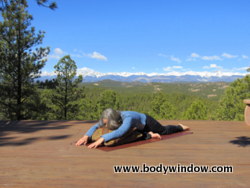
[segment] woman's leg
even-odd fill
[[[147,132],[151,131],[155,133],[159,133],[161,135],[171,134],[173,133],[180,132],[184,130],[186,130],[186,126],[180,125],[170,125],[164,126],[162,125],[156,120],[152,117],[148,115],[146,115],[146,124],[144,130],[145,131]]]

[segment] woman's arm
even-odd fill
[[[86,135],[90,137],[91,137],[96,130],[96,128],[97,130],[100,126],[99,122],[97,123],[90,128],[85,134]]]
[[[100,138],[96,141],[92,143],[87,147],[89,148],[96,148],[104,142],[104,139],[102,137]]]
[[[132,118],[128,117],[130,118],[125,118],[123,121],[122,125],[116,130],[115,130],[110,133],[105,134],[101,136],[98,140],[92,143],[87,147],[90,148],[96,148],[102,144],[102,143],[113,139],[118,138],[122,136],[131,128],[132,124]]]
[[[82,145],[82,144],[86,145],[88,143],[89,137],[91,137],[96,130],[97,129],[98,129],[100,125],[99,126],[99,121],[98,123],[94,125],[88,130],[84,136],[77,141],[75,145],[78,146]]]
[[[105,134],[101,136],[104,140],[106,142],[110,140],[112,140],[120,137],[124,135],[132,126],[132,120],[134,120],[130,117],[126,117],[123,121],[123,122],[119,128],[109,133]]]
[[[93,143],[92,143],[87,147],[90,148],[96,148],[101,145],[104,141],[107,141],[103,138],[104,134],[103,136],[98,139],[98,140]],[[156,138],[157,139],[161,139],[161,138],[160,134],[156,133],[154,133],[150,131],[151,132],[145,133],[148,134],[147,138],[145,136],[145,139]],[[111,134],[109,133],[105,135]],[[124,135],[126,133],[125,131]]]

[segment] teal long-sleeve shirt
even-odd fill
[[[135,127],[139,130],[139,131],[144,129],[146,122],[146,116],[145,114],[133,111],[121,111],[122,123],[120,127],[110,133],[105,134],[101,136],[104,140],[106,142],[120,137],[124,135],[130,128]],[[98,123],[94,125],[89,129],[85,135],[90,136],[88,137],[92,136],[96,129],[98,129],[101,125],[99,121]]]

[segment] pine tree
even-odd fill
[[[104,110],[108,108],[112,108],[117,109],[119,108],[119,103],[117,97],[117,93],[115,91],[111,90],[106,90],[102,92],[98,101],[98,109],[99,113],[100,113]]]
[[[100,114],[97,108],[96,101],[95,101],[91,98],[85,97],[81,102],[80,109],[81,113],[79,114],[78,119],[91,120],[95,120],[99,119],[100,115]]]
[[[166,101],[162,103],[160,107],[160,114],[161,118],[168,119],[166,120],[171,120],[176,119],[176,113],[177,113],[175,108],[174,107],[170,102]]]
[[[36,1],[38,5],[49,8],[53,10],[57,8],[57,6],[56,2],[49,2],[49,0],[34,0]],[[11,0],[0,0],[0,11],[4,9],[9,6],[12,2]]]
[[[80,102],[78,101],[84,98],[83,88],[79,88],[77,85],[83,81],[82,75],[78,76],[79,77],[75,79],[77,67],[75,61],[71,59],[72,58],[68,55],[60,59],[58,63],[54,66],[57,76],[56,80],[57,82],[57,86],[52,100],[54,105],[56,105],[57,109],[57,114],[58,114],[57,118],[66,120],[70,119],[74,119],[78,112],[79,113],[80,106],[79,106]]]
[[[159,119],[164,118],[161,115],[161,109],[160,111],[161,106],[166,100],[166,95],[164,95],[164,94],[160,92],[158,93],[153,94],[153,99],[151,104],[153,113],[152,112],[153,116],[157,119]]]
[[[192,120],[206,120],[207,118],[207,108],[203,101],[199,100],[195,100],[187,110],[184,115],[185,119]]]
[[[34,27],[31,27],[32,16],[28,13],[26,0],[10,0],[8,5],[2,12],[2,16],[3,20],[0,24],[0,97],[1,109],[6,119],[17,119],[17,120],[29,118],[29,107],[30,97],[36,94],[33,82],[35,78],[39,77],[40,71],[45,64],[46,60],[45,58],[49,52],[49,48],[36,47],[41,44],[44,37],[44,32],[40,31],[36,34]],[[25,108],[27,113],[23,113]]]
[[[57,6],[56,2],[49,2],[49,0],[36,0],[38,5],[43,6],[49,8],[53,10],[57,8]]]
[[[245,105],[243,102],[244,99],[246,99],[250,98],[250,75],[248,75],[243,78],[235,81],[230,84],[230,86],[226,89],[225,93],[220,102],[219,108],[218,109],[217,118],[220,120],[243,120],[244,118],[244,111]]]

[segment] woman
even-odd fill
[[[85,135],[76,142],[76,146],[85,145],[88,143],[89,139],[93,134],[98,127],[106,126],[108,129],[113,130],[112,132],[102,135],[98,140],[90,144],[87,148],[95,148],[99,146],[104,142],[118,138],[124,135],[130,128],[135,127],[137,128],[137,130],[143,133],[146,132],[150,135],[151,138],[161,138],[160,134],[161,135],[165,135],[183,131],[188,129],[188,127],[181,124],[177,125],[178,126],[174,125],[162,126],[160,123],[150,116],[145,114],[132,111],[117,111],[110,108],[104,110],[101,117],[99,122],[90,128]]]

